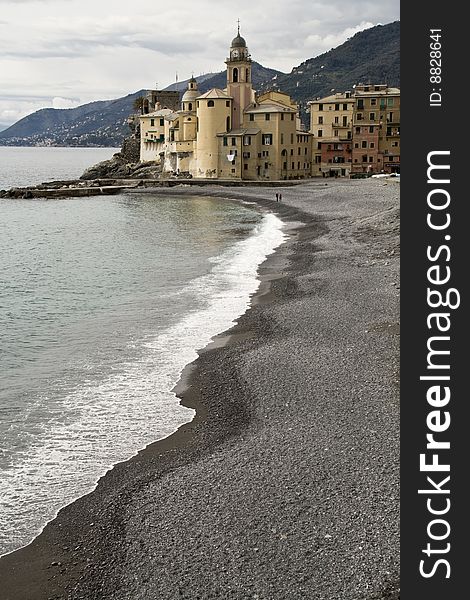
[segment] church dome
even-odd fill
[[[184,93],[182,97],[182,101],[185,102],[190,102],[195,100],[200,94],[200,92],[196,89],[187,89]]]
[[[234,48],[246,48],[246,42],[244,38],[240,36],[239,32],[237,36],[237,37],[234,38],[231,43],[231,47]]]

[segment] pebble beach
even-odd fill
[[[390,179],[312,181],[281,190],[282,202],[275,201],[276,188],[246,187],[241,188],[205,187],[202,193],[257,203],[262,210],[275,212],[285,224],[286,242],[259,268],[260,286],[250,308],[232,329],[218,336],[184,372],[176,390],[183,404],[196,410],[196,417],[170,437],[152,444],[128,461],[117,465],[102,478],[95,490],[66,507],[30,545],[0,559],[1,599],[6,600],[212,600],[397,600],[399,596],[399,180]],[[177,186],[171,194],[196,194],[195,187]],[[146,189],[142,193],[164,193]]]

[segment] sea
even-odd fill
[[[0,556],[28,544],[64,506],[94,489],[99,478],[117,463],[130,458],[147,445],[169,435],[194,417],[194,410],[182,407],[172,390],[186,365],[197,358],[197,350],[204,348],[214,336],[230,328],[247,309],[259,285],[256,269],[284,241],[283,224],[274,214],[264,213],[252,204],[195,194],[186,196],[129,193],[124,195],[46,200],[0,199]],[[114,152],[109,149],[0,148],[0,189],[48,180],[74,178],[94,162],[106,159]]]

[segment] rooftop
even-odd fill
[[[197,97],[198,100],[203,99],[231,99],[232,97],[227,95],[224,91],[218,88],[212,88],[207,92]]]

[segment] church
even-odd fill
[[[237,180],[274,180],[309,178],[312,170],[312,151],[311,134],[301,130],[298,107],[287,94],[277,91],[270,91],[257,96],[252,86],[252,61],[245,39],[238,33],[231,43],[227,65],[227,85],[225,89],[213,88],[201,95],[196,79],[192,77],[178,107],[173,106],[163,107],[157,100],[150,113],[140,116],[140,129],[141,141],[140,158],[142,162],[153,161],[161,164],[164,177],[174,175],[206,179]]]

